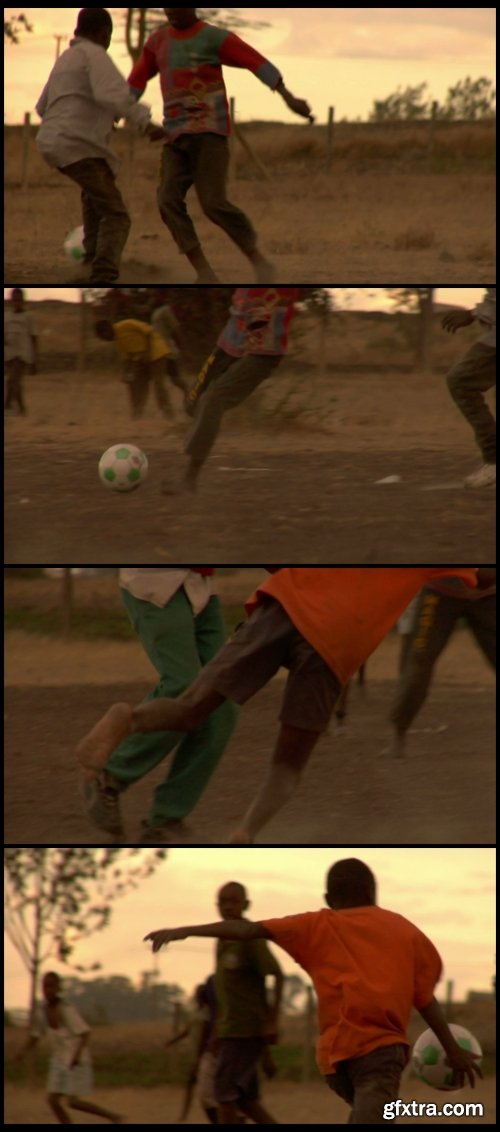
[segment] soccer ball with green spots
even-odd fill
[[[420,1037],[415,1044],[412,1055],[412,1063],[414,1071],[417,1077],[432,1087],[442,1091],[451,1091],[456,1090],[460,1087],[454,1084],[452,1071],[447,1061],[444,1049],[431,1029],[427,1029]],[[471,1053],[482,1057],[481,1046],[475,1037],[465,1028],[456,1024],[451,1024],[450,1028],[458,1044]]]
[[[64,244],[64,250],[66,255],[72,262],[81,263],[85,255],[85,250],[83,245],[84,233],[84,228],[81,226],[72,231],[66,238]]]
[[[114,491],[124,493],[133,491],[140,487],[147,477],[148,471],[148,460],[144,453],[134,445],[128,444],[119,444],[108,449],[103,455],[99,463],[99,475],[102,482],[105,486]]]

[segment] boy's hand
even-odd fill
[[[443,318],[442,323],[443,329],[450,333],[454,333],[461,328],[470,325],[475,321],[475,317],[470,311],[460,310],[456,310],[447,313]]]
[[[467,1078],[471,1087],[474,1088],[476,1083],[476,1075],[482,1079],[483,1075],[480,1067],[476,1062],[480,1055],[471,1053],[458,1045],[450,1052],[447,1051],[446,1060],[453,1072],[453,1083],[460,1088],[464,1087],[465,1082],[465,1078]]]
[[[167,946],[169,943],[186,938],[186,934],[182,932],[182,929],[165,929],[163,930],[154,931],[145,936],[145,941],[151,940],[153,944],[153,953],[157,953],[163,946]]]

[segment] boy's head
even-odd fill
[[[243,885],[236,882],[230,882],[219,890],[217,898],[218,909],[222,919],[226,920],[239,919],[243,917],[243,913],[250,907],[250,903],[247,897],[247,892]]]
[[[331,867],[327,876],[327,890],[325,896],[327,906],[335,910],[376,904],[376,880],[368,866],[358,859],[351,858],[339,861]]]
[[[108,320],[99,320],[95,325],[95,334],[101,339],[107,341],[114,341],[115,335],[113,324]]]
[[[83,8],[79,14],[76,28],[74,34],[78,37],[88,39],[97,44],[104,47],[107,51],[111,42],[113,31],[113,22],[108,10],[101,8]]]
[[[18,313],[24,310],[24,291],[20,288],[14,288],[11,292],[10,296],[14,309]]]
[[[187,30],[196,23],[198,18],[197,13],[197,9],[181,8],[163,8],[165,15],[170,25],[176,30]]]
[[[61,981],[59,976],[53,972],[49,972],[43,977],[42,984],[43,995],[48,1004],[56,1002],[60,996],[61,988]]]

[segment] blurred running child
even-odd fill
[[[496,484],[496,423],[484,397],[485,392],[496,387],[496,287],[488,287],[483,301],[473,310],[454,310],[445,315],[442,321],[443,328],[453,334],[463,327],[478,322],[484,329],[482,337],[468,350],[464,357],[450,372],[447,379],[449,390],[456,404],[472,428],[483,459],[483,465],[465,479],[466,487],[479,488]]]
[[[38,1025],[33,1031],[25,1047],[15,1059],[20,1061],[42,1036],[47,1036],[50,1042],[51,1054],[48,1082],[48,1104],[59,1123],[73,1123],[62,1102],[66,1102],[71,1110],[91,1114],[113,1123],[125,1123],[125,1118],[102,1107],[81,1099],[93,1091],[92,1063],[88,1047],[90,1028],[74,1007],[67,1002],[61,992],[61,980],[57,974],[50,972],[45,975],[42,982],[45,1006]]]
[[[4,320],[4,355],[7,380],[5,398],[5,409],[6,413],[15,412],[11,406],[15,405],[18,415],[26,416],[27,412],[23,384],[26,373],[37,373],[37,350],[38,346],[36,330],[33,316],[25,308],[24,291],[18,287],[11,290],[10,301],[6,308]]]

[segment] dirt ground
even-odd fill
[[[418,169],[398,170],[397,161],[353,163],[352,159],[336,161],[331,173],[306,156],[291,163],[273,163],[269,185],[260,174],[252,179],[239,178],[231,184],[230,198],[248,214],[257,230],[264,253],[274,261],[279,283],[395,284],[452,283],[491,283],[495,276],[495,183],[493,174],[476,170],[473,165],[455,173],[431,173]],[[66,284],[72,273],[62,248],[67,232],[81,223],[78,187],[46,166],[31,143],[30,188],[19,191],[23,143],[13,135],[9,137],[6,152],[5,283],[10,284]],[[120,142],[124,159],[119,182],[134,222],[125,253],[121,283],[192,283],[192,269],[179,254],[160,219],[155,199],[159,151],[138,142],[134,155]],[[205,219],[194,196],[189,204],[202,244],[221,282],[240,284],[253,282],[246,261],[226,236]]]
[[[265,1086],[265,1102],[279,1123],[293,1125],[346,1123],[348,1107],[323,1085],[298,1085],[279,1083]],[[107,1090],[97,1094],[95,1101],[127,1115],[127,1122],[135,1125],[177,1123],[183,1097],[181,1090],[166,1088],[145,1090]],[[488,1079],[479,1083],[473,1093],[470,1089],[451,1094],[443,1101],[443,1095],[430,1089],[420,1082],[405,1080],[400,1094],[404,1101],[414,1100],[426,1104],[458,1103],[462,1104],[479,1103],[484,1105],[484,1116],[452,1117],[454,1124],[484,1123],[495,1124],[495,1079]],[[56,1123],[46,1106],[43,1094],[40,1090],[30,1091],[7,1085],[5,1096],[5,1124],[45,1124]],[[399,1117],[398,1124],[432,1123],[436,1119],[423,1116]],[[189,1124],[206,1124],[206,1120],[195,1101],[189,1119]],[[91,1117],[74,1113],[74,1123],[103,1123]]]
[[[332,378],[336,407],[327,431],[252,416],[250,403],[238,418],[226,420],[197,496],[162,496],[161,481],[177,483],[184,465],[185,422],[161,423],[151,407],[142,421],[130,423],[122,394],[108,377],[101,385],[92,377],[42,375],[28,392],[29,417],[6,420],[6,564],[107,564],[183,562],[255,563],[272,560],[317,564],[494,562],[495,556],[495,490],[466,491],[462,478],[477,465],[473,436],[450,401],[444,380],[434,375],[358,375],[335,372]],[[150,478],[138,492],[123,498],[105,490],[97,478],[97,462],[108,445],[127,440],[143,447],[150,461]],[[380,484],[376,481],[397,475],[398,483]]]
[[[271,845],[304,844],[494,844],[494,678],[466,631],[457,634],[440,664],[431,698],[416,723],[407,760],[397,764],[380,754],[387,737],[387,717],[393,697],[397,655],[397,639],[388,640],[371,660],[366,700],[354,692],[349,725],[344,735],[331,734],[321,741],[295,800],[265,829],[260,842]],[[14,634],[7,639],[6,669],[7,673],[5,736],[5,842],[12,844],[53,844],[56,829],[59,844],[93,845],[107,836],[93,831],[81,814],[72,747],[113,699],[137,701],[150,689],[148,670],[135,644],[60,643]],[[223,844],[256,790],[271,756],[283,683],[278,679],[243,711],[237,732],[210,786],[190,820],[192,844]],[[166,772],[160,768],[128,792],[123,801],[127,841],[132,844],[138,837],[141,819],[147,816],[152,790]],[[123,683],[109,684],[109,671],[120,673]]]

